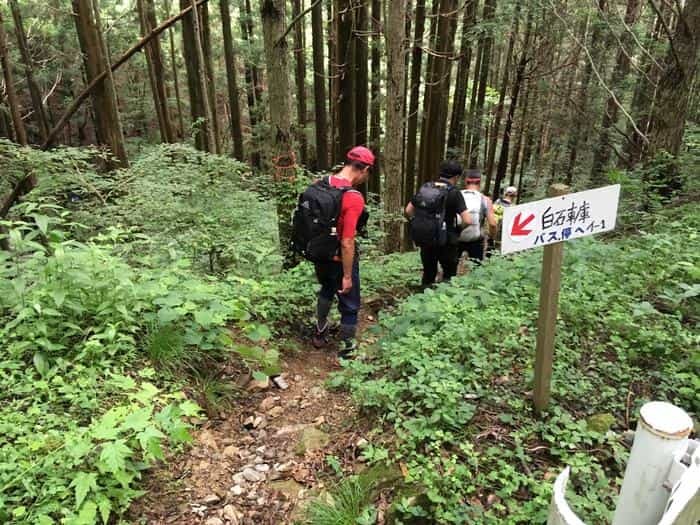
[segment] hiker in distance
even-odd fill
[[[496,236],[490,239],[487,252],[487,256],[490,256],[491,254],[500,250],[501,242],[504,210],[508,207],[515,205],[518,191],[516,187],[512,186],[507,186],[500,197],[496,200],[493,206],[495,216],[497,221],[496,232]]]
[[[485,246],[489,239],[495,239],[497,232],[498,223],[494,211],[493,203],[490,198],[480,192],[481,172],[477,169],[469,169],[465,175],[465,188],[461,192],[471,219],[471,224],[462,229],[459,236],[460,256],[465,252],[469,259],[477,264],[481,264],[484,258]],[[484,223],[488,223],[488,237],[485,236]]]
[[[473,223],[462,195],[456,187],[457,180],[463,173],[462,165],[455,161],[446,161],[441,164],[438,181],[425,182],[406,206],[405,213],[410,221],[411,238],[420,249],[421,259],[423,267],[422,286],[427,288],[436,281],[438,262],[442,268],[444,281],[448,281],[456,274],[459,257],[459,228],[456,217],[460,216],[462,228]]]
[[[317,279],[321,286],[317,298],[317,319],[312,343],[317,348],[327,347],[329,340],[329,323],[328,318],[334,298],[338,298],[338,307],[341,317],[339,354],[345,358],[356,349],[356,332],[361,301],[360,290],[359,253],[356,238],[358,231],[362,231],[366,225],[368,217],[363,196],[356,188],[366,181],[375,162],[375,155],[367,147],[357,146],[347,152],[343,167],[338,171],[309,186],[301,195],[293,219],[292,248],[314,263]]]
[[[508,186],[503,192],[503,196],[497,199],[494,205],[496,206],[509,207],[515,204],[515,201],[517,197],[517,188],[513,186]]]

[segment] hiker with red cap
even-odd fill
[[[301,196],[293,220],[292,247],[314,263],[317,278],[321,286],[317,300],[317,319],[312,344],[319,349],[329,344],[329,323],[328,318],[334,298],[338,299],[338,308],[341,316],[340,335],[340,356],[347,357],[356,347],[355,341],[360,304],[359,254],[356,239],[357,232],[362,230],[367,222],[368,216],[363,195],[356,188],[366,182],[375,161],[375,155],[367,147],[357,146],[347,152],[345,162],[340,170],[309,186]]]

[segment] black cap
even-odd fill
[[[460,163],[456,161],[452,160],[448,160],[443,162],[440,167],[440,176],[446,178],[450,178],[462,175],[463,169]]]

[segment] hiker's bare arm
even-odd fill
[[[405,215],[410,218],[411,217],[414,215],[415,211],[414,204],[413,206],[412,202],[410,202],[406,205],[405,210]]]
[[[355,253],[355,239],[354,238],[349,238],[341,239],[341,257],[343,272],[341,288],[338,293],[346,294],[352,289],[352,270]]]
[[[461,226],[462,230],[463,229],[472,224],[472,219],[470,214],[468,210],[464,210],[460,215],[462,221]]]

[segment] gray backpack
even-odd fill
[[[470,242],[478,240],[482,238],[482,231],[481,233],[482,224],[488,212],[487,206],[484,197],[479,191],[473,190],[462,190],[462,192],[467,210],[471,217],[471,224],[461,231],[459,239],[460,242]]]

